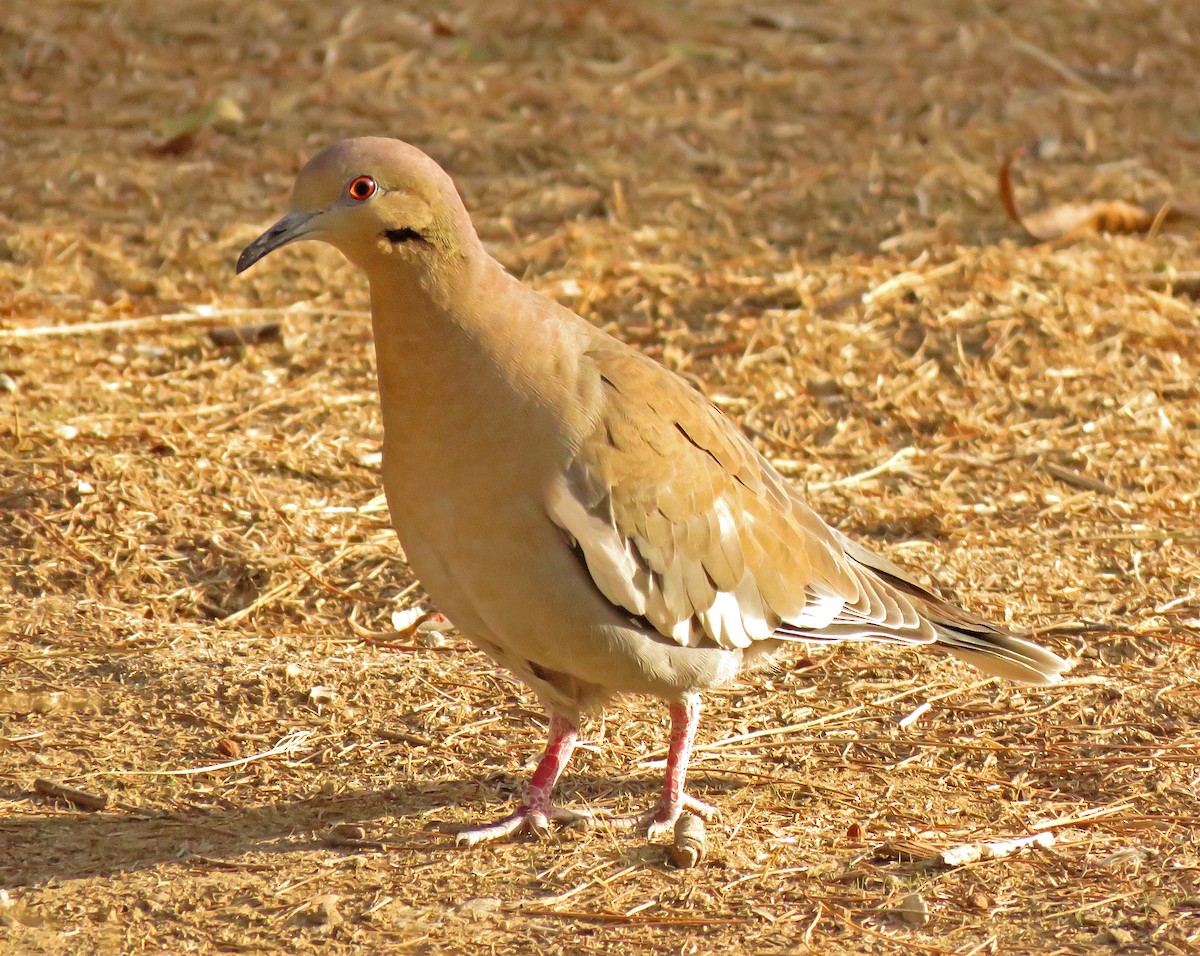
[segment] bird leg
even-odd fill
[[[466,828],[456,834],[456,844],[469,846],[500,839],[522,832],[529,832],[540,835],[548,831],[550,822],[569,824],[591,820],[586,812],[571,811],[553,806],[551,798],[554,787],[573,751],[577,741],[578,727],[563,717],[552,715],[546,749],[526,788],[521,804],[513,814],[491,823]]]
[[[657,804],[645,813],[606,819],[614,826],[645,828],[649,838],[654,839],[672,828],[684,810],[688,810],[707,820],[719,813],[717,808],[687,794],[684,789],[685,781],[701,709],[699,695],[686,696],[683,702],[670,704],[671,732],[662,792]]]

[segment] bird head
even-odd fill
[[[364,137],[339,142],[314,156],[297,175],[288,213],[242,251],[235,270],[240,274],[275,249],[300,240],[319,240],[331,244],[368,273],[387,266],[422,273],[449,259],[465,257],[479,242],[451,178],[433,160],[414,147],[395,139]]]

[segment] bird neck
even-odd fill
[[[431,280],[428,273],[419,276],[400,270],[376,270],[371,276],[372,313],[378,376],[388,442],[421,442],[418,432],[435,419],[443,436],[456,426],[477,428],[493,408],[524,409],[531,418],[542,414],[570,385],[554,368],[566,329],[561,322],[546,321],[547,310],[556,308],[520,283],[482,251]]]
[[[451,371],[450,367],[468,360],[472,352],[471,343],[478,338],[478,329],[486,323],[480,313],[483,306],[482,289],[496,286],[500,280],[487,266],[495,264],[486,257],[444,257],[419,270],[394,266],[369,270],[373,329],[381,377],[402,371],[405,378],[422,378]]]

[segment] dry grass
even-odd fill
[[[1194,288],[1162,277],[1196,267],[1195,231],[1029,246],[1003,218],[992,181],[1001,156],[1037,141],[1044,159],[1023,166],[1022,200],[1188,197],[1200,171],[1200,6],[1041,0],[1005,16],[984,3],[808,3],[756,20],[740,4],[459,4],[432,20],[416,2],[332,10],[318,4],[92,2],[13,6],[0,33],[0,211],[0,780],[0,946],[10,952],[673,952],[1196,953],[1200,948],[1200,497],[1200,325]],[[416,141],[453,170],[493,251],[530,282],[697,380],[845,528],[943,581],[972,606],[1081,653],[1075,679],[1058,689],[1019,693],[930,655],[850,648],[710,698],[695,768],[696,793],[723,807],[701,867],[674,871],[662,847],[606,830],[459,852],[435,825],[495,814],[513,795],[543,733],[532,698],[456,637],[435,648],[390,633],[391,611],[420,601],[377,498],[379,431],[363,282],[328,249],[298,247],[241,282],[231,276],[236,252],[279,212],[296,165],[320,144],[371,131]],[[566,801],[632,809],[653,795],[664,721],[638,700],[595,724],[563,787]],[[223,95],[235,97],[248,119],[175,155],[154,154],[155,125]],[[1052,829],[1056,846],[941,871],[920,864],[943,848]],[[216,347],[203,329],[252,322],[288,305],[283,344]],[[233,313],[58,337],[21,330],[195,311],[198,305]],[[109,798],[96,813],[33,792],[40,776]],[[927,903],[927,923],[891,911],[914,893]],[[283,751],[214,771],[181,773],[273,750]]]

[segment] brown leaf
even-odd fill
[[[212,132],[209,128],[200,130],[189,130],[156,144],[147,147],[147,151],[152,155],[166,157],[181,157],[195,150],[212,138]]]
[[[998,193],[1000,201],[1009,218],[1023,228],[1032,238],[1042,241],[1073,235],[1096,232],[1127,234],[1146,233],[1167,223],[1194,217],[1194,211],[1181,209],[1167,202],[1151,201],[1139,206],[1123,200],[1104,200],[1087,203],[1063,203],[1029,214],[1022,214],[1017,207],[1012,184],[1011,171],[1014,162],[1025,155],[1026,150],[1020,149],[1005,157],[998,174]]]
[[[311,902],[313,909],[311,921],[316,925],[331,929],[335,928],[346,920],[339,911],[337,905],[341,898],[338,894],[325,894],[314,897]]]
[[[903,899],[899,905],[890,911],[911,926],[918,927],[926,925],[930,919],[928,903],[919,893],[911,893]]]
[[[214,132],[229,132],[244,123],[245,117],[237,103],[230,97],[222,96],[211,102],[192,110],[182,116],[169,119],[157,125],[158,141],[147,148],[149,153],[160,156],[180,157],[206,144]]]

